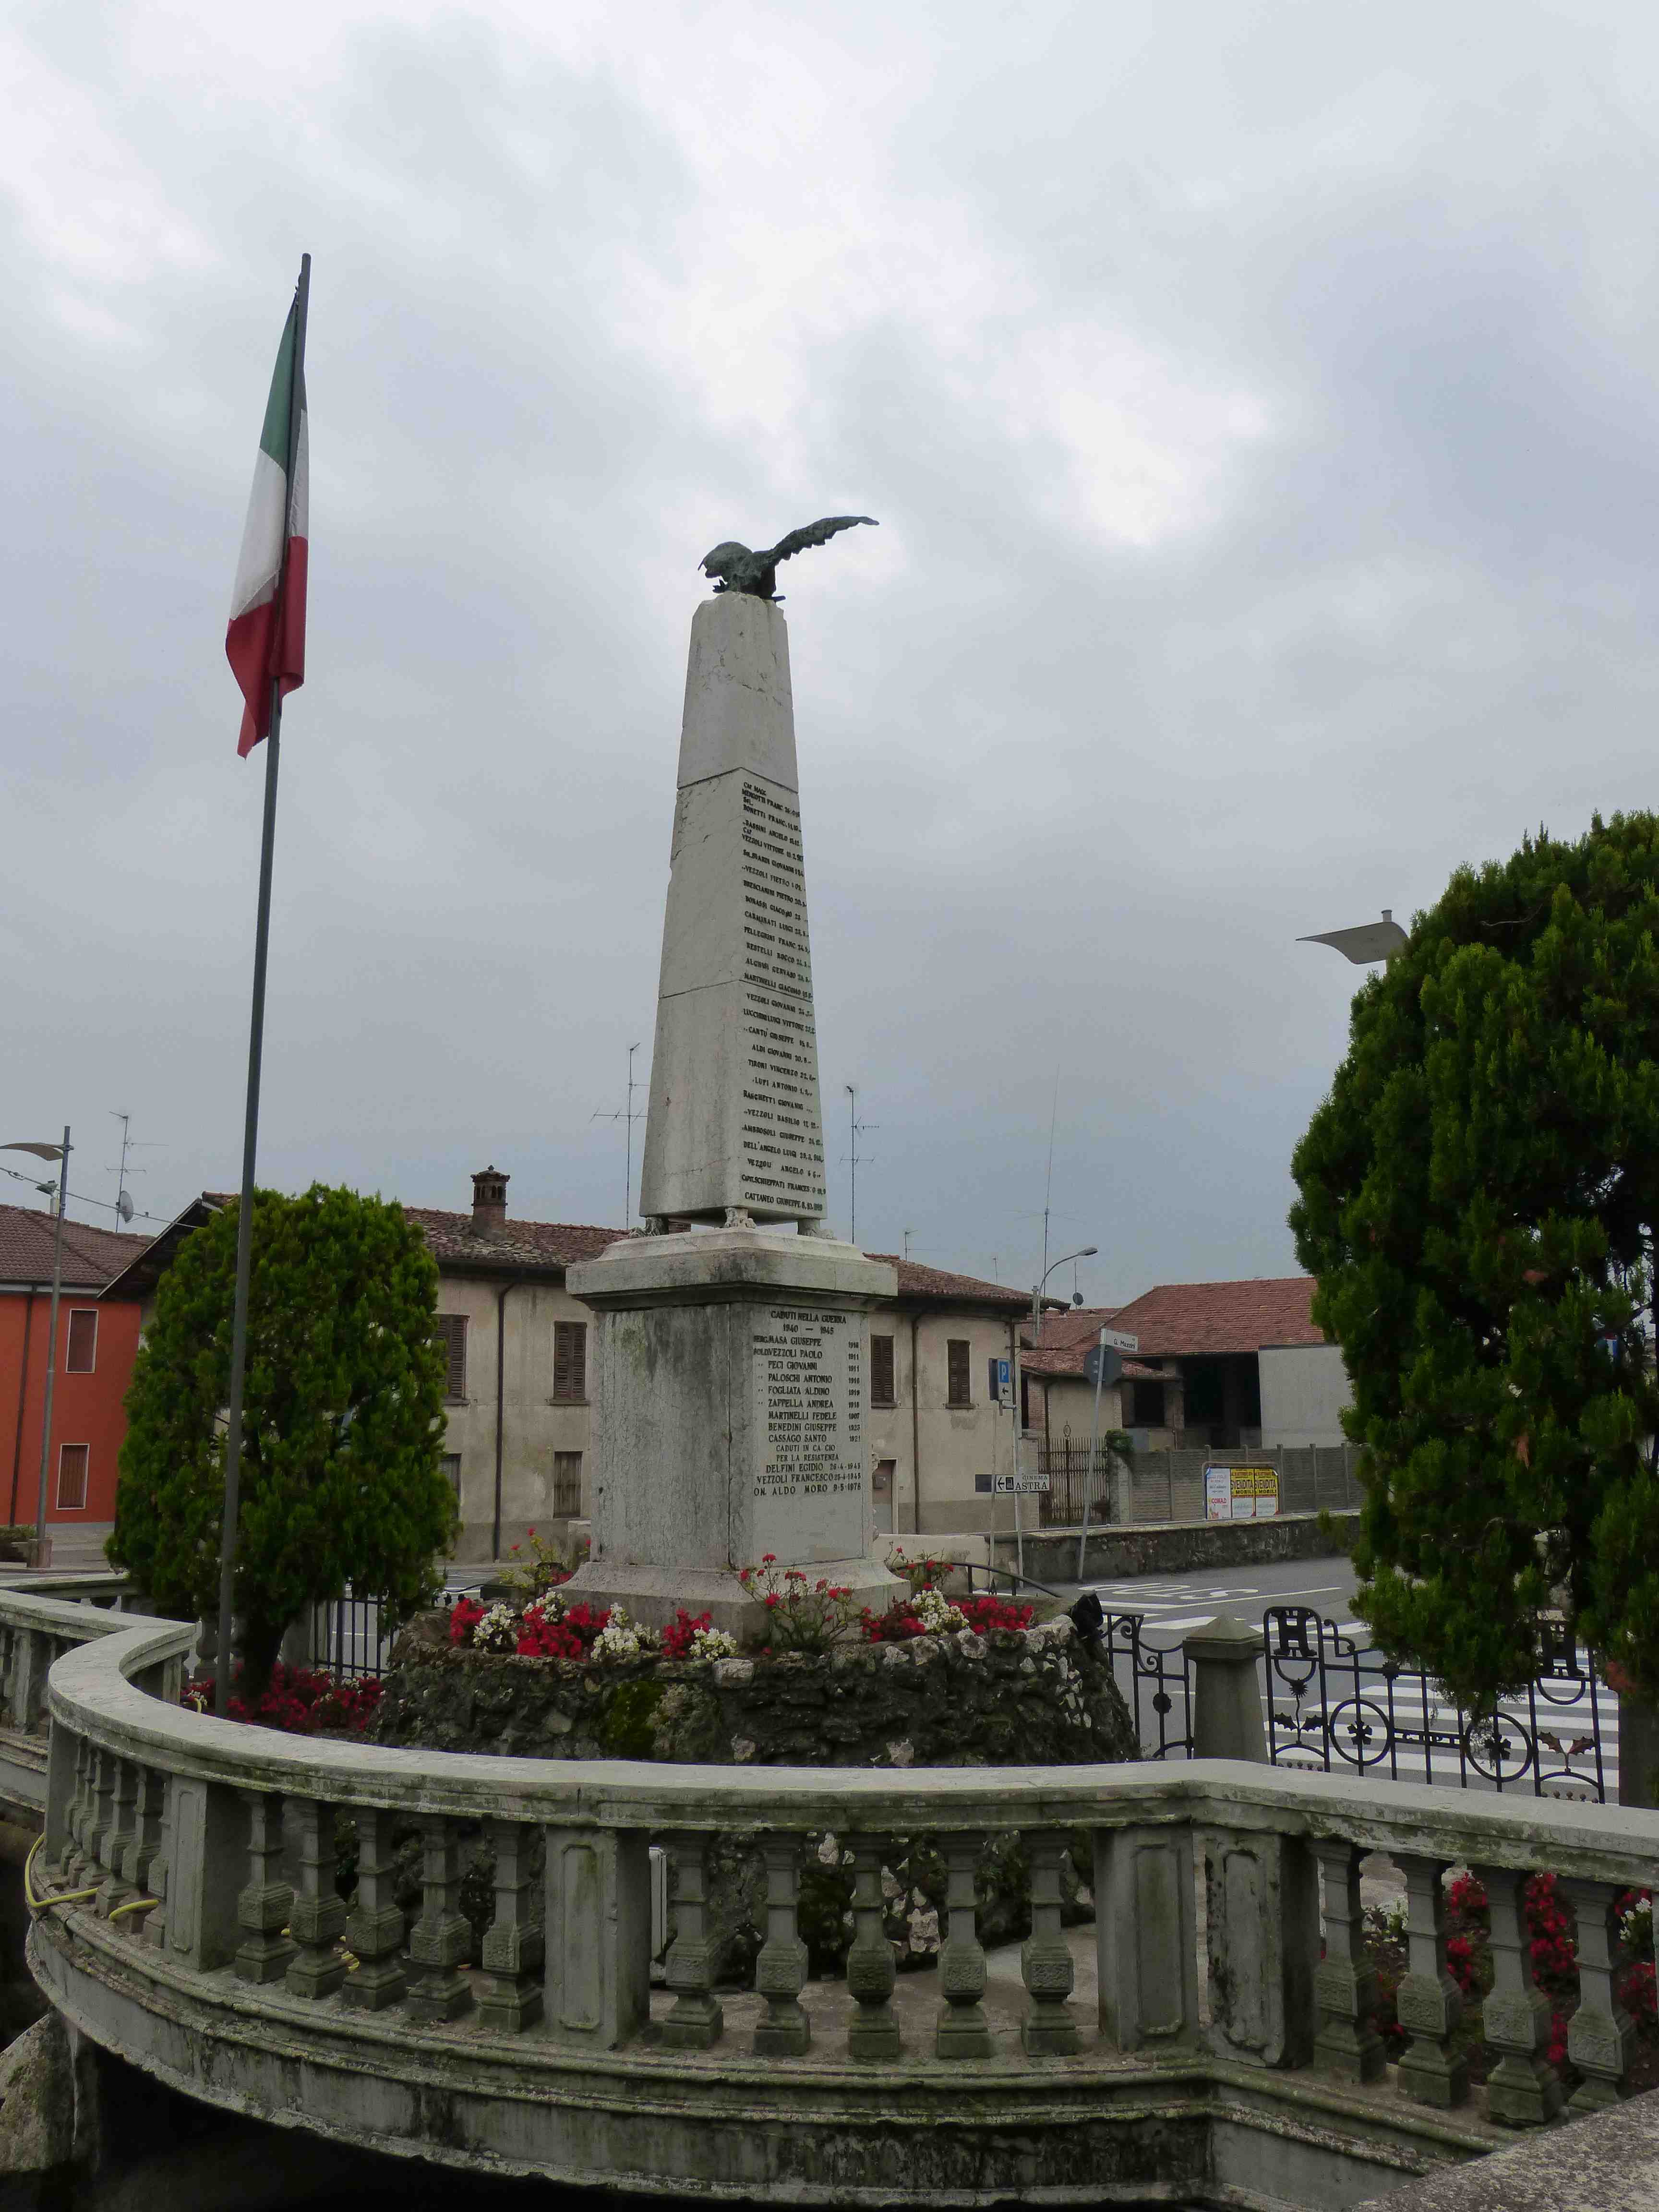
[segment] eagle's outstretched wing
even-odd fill
[[[836,534],[855,525],[868,524],[876,527],[876,519],[866,516],[848,515],[824,518],[791,532],[765,553],[756,557],[768,567],[804,550],[823,544]]]

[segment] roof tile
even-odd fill
[[[65,1218],[63,1226],[62,1281],[77,1289],[100,1289],[149,1244],[148,1236],[109,1231]],[[47,1211],[0,1204],[0,1282],[50,1284],[53,1269],[54,1217]]]

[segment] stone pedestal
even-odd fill
[[[738,1583],[738,1570],[765,1558],[849,1588],[878,1610],[901,1586],[870,1554],[873,1539],[866,1428],[868,1309],[895,1292],[894,1270],[835,1240],[752,1228],[629,1238],[568,1271],[568,1285],[595,1313],[590,1387],[594,1402],[591,1558],[565,1589],[569,1600],[623,1604],[632,1618],[655,1626],[672,1620],[678,1607],[739,1633],[756,1626],[759,1610]]]

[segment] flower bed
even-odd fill
[[[365,1734],[374,1717],[382,1695],[382,1683],[373,1676],[346,1682],[325,1670],[289,1667],[279,1662],[273,1667],[270,1679],[251,1708],[234,1690],[228,1701],[227,1717],[299,1735]],[[196,1711],[210,1713],[215,1711],[216,1686],[211,1674],[204,1674],[186,1687],[181,1702]],[[244,1670],[239,1664],[234,1671],[233,1685],[241,1683]]]

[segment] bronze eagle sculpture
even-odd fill
[[[753,550],[735,541],[722,542],[709,551],[698,564],[704,574],[715,580],[715,592],[733,591],[767,599],[775,599],[776,564],[807,549],[825,544],[835,534],[859,524],[878,526],[874,517],[851,515],[824,518],[791,532],[769,549]]]

